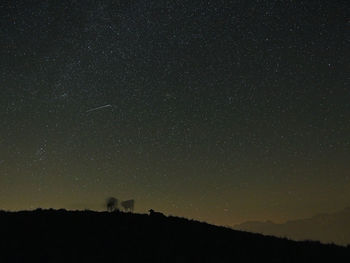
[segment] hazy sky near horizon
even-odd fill
[[[170,214],[194,218],[222,225],[231,225],[247,220],[287,220],[340,209],[350,205],[350,110],[348,21],[346,17],[347,1],[225,1],[161,0],[101,1],[14,1],[0,2],[0,209],[13,210],[46,207],[77,209],[102,209],[105,197],[114,196],[121,200],[135,198],[136,212],[145,212],[151,208]]]

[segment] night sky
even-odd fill
[[[143,213],[149,209],[223,225],[231,225],[251,219],[280,221],[310,216],[320,212],[330,212],[350,206],[350,69],[348,1],[276,1],[272,0],[238,1],[219,0],[199,1],[192,0],[48,1],[23,1],[9,0],[0,2],[0,209],[15,210],[42,208],[91,209],[103,211],[105,198],[113,195],[120,200],[135,199],[135,211]]]

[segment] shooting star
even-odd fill
[[[105,108],[108,108],[113,106],[109,104],[106,105],[102,106],[90,109],[86,111],[86,113],[98,110]]]

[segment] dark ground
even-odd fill
[[[39,210],[34,211],[12,212],[0,212],[0,252],[0,262],[164,262],[350,262],[350,248],[322,244],[318,242],[298,242],[272,237],[232,230],[182,218],[158,215],[137,214],[117,212],[70,211],[60,210]]]

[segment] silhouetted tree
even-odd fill
[[[117,199],[113,197],[109,197],[106,201],[106,205],[107,211],[112,212],[116,210],[117,208],[118,210],[118,201]]]
[[[128,200],[121,202],[121,206],[123,207],[126,212],[133,212],[134,208],[135,201],[132,199],[130,200]]]

